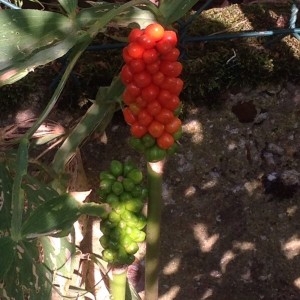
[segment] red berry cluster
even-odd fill
[[[124,119],[131,127],[131,134],[136,138],[141,138],[148,134],[155,139],[157,147],[166,150],[173,146],[176,134],[181,130],[181,121],[176,115],[176,111],[180,105],[179,95],[183,87],[183,81],[178,77],[182,71],[182,64],[177,60],[181,52],[176,48],[177,38],[175,31],[166,30],[159,24],[155,23],[149,25],[144,29],[133,29],[129,35],[129,43],[123,50],[123,58],[125,62],[120,74],[122,81],[126,86],[123,96],[123,100],[125,104],[123,111]]]

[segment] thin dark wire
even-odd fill
[[[13,4],[6,0],[0,0],[0,4],[1,3],[8,7],[12,9],[21,9],[21,8]]]
[[[298,12],[299,10],[297,6],[296,1],[293,1],[293,3],[291,9],[290,26],[291,29],[295,29],[296,28],[296,24]],[[296,37],[299,41],[300,39],[300,35],[297,33],[293,33],[294,37]]]

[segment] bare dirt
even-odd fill
[[[183,113],[184,131],[178,153],[168,159],[165,169],[163,196],[165,205],[163,210],[161,244],[160,300],[206,299],[223,300],[246,299],[300,299],[300,245],[299,226],[300,138],[299,122],[300,108],[300,87],[291,84],[276,86],[265,86],[254,90],[246,89],[233,93],[228,93],[222,106],[214,110],[192,104],[185,104]],[[133,159],[143,168],[145,163],[142,157],[133,152],[127,145],[128,130],[118,113],[107,130],[105,139],[89,141],[83,148],[82,155],[88,177],[95,178],[100,170],[107,167],[111,159]],[[243,115],[248,117],[246,124]]]

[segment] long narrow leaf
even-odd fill
[[[13,240],[10,237],[6,236],[8,237],[4,237],[0,238],[0,280],[3,280],[5,275],[9,271],[14,260],[15,254],[14,248],[15,244]]]
[[[155,21],[155,15],[153,12],[153,6],[150,11],[148,7],[140,7],[133,6],[126,8],[122,13],[116,13],[111,21],[120,26],[128,26],[129,24],[136,23],[142,28],[146,26],[150,23]],[[97,4],[93,7],[81,10],[77,17],[77,22],[81,28],[85,28],[92,25],[110,11],[115,10],[120,7],[120,3],[108,3],[102,2]]]
[[[62,6],[69,16],[75,13],[76,9],[78,5],[78,0],[58,0],[61,6]]]
[[[177,1],[171,0],[166,0],[162,1],[159,7],[159,10],[163,16],[162,22],[163,21],[164,21],[166,25],[171,24],[184,16],[188,11],[192,9],[192,7],[200,0],[175,0]]]
[[[11,195],[12,187],[12,179],[6,166],[2,163],[0,165],[0,235],[4,235],[9,229],[11,225],[11,203],[12,193]],[[1,233],[3,230],[2,234]]]
[[[124,88],[122,83],[118,77],[107,90],[105,93],[103,89],[99,89],[95,102],[89,109],[82,119],[73,130],[58,151],[56,153],[52,165],[55,171],[58,173],[62,172],[66,163],[70,160],[75,153],[77,149],[86,138],[92,134],[97,127],[97,131],[104,131],[107,125],[110,121],[112,117],[115,110],[117,100],[120,96]]]
[[[11,236],[14,241],[19,241],[21,238],[20,232],[22,225],[22,218],[24,206],[24,192],[22,188],[22,183],[23,177],[27,172],[28,158],[28,154],[29,140],[26,138],[22,138],[20,142],[17,155],[16,166],[16,173],[13,184],[12,189],[12,204],[11,208],[12,212],[11,229]]]

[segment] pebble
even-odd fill
[[[284,153],[284,149],[281,147],[273,143],[269,143],[267,146],[267,150],[272,153],[275,154],[282,156]]]

